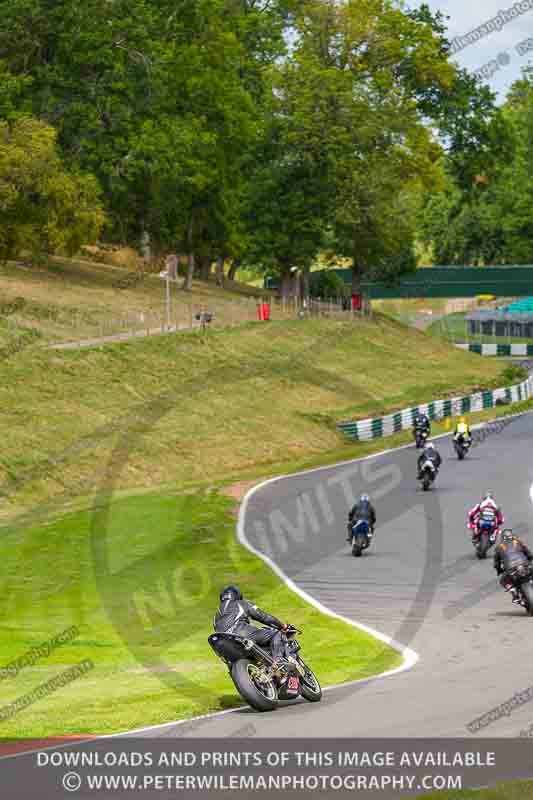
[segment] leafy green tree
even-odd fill
[[[12,123],[0,122],[0,258],[5,261],[25,250],[37,257],[43,257],[60,250],[74,254],[83,243],[95,241],[102,229],[105,219],[101,205],[99,188],[94,178],[87,175],[73,174],[66,171],[57,153],[55,131],[44,123],[30,118],[22,118]]]

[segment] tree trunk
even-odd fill
[[[211,271],[211,260],[209,256],[202,256],[198,258],[199,266],[199,277],[201,281],[208,282]]]
[[[301,298],[302,301],[308,301],[310,294],[310,269],[307,265],[302,271],[300,284]]]
[[[294,283],[293,276],[290,271],[286,270],[281,273],[280,288],[280,293],[281,297],[285,299],[289,297],[293,294]]]
[[[237,272],[240,267],[241,263],[241,259],[234,259],[231,264],[227,276],[228,280],[234,281]]]
[[[356,253],[353,258],[352,271],[352,280],[351,282],[352,294],[361,294],[362,292],[361,286],[363,274],[363,264],[359,256]]]
[[[195,215],[193,210],[190,217],[187,235],[187,247],[188,253],[187,272],[182,287],[185,291],[191,291],[192,287],[195,266],[194,235],[194,227]]]
[[[224,286],[224,272],[225,256],[222,255],[218,257],[216,264],[216,282],[217,286],[222,287]]]

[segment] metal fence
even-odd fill
[[[47,330],[46,320],[39,320],[38,326],[46,331],[46,339],[54,341],[53,347],[86,346],[108,342],[126,340],[130,338],[193,330],[205,331],[212,328],[223,328],[253,322],[263,323],[268,320],[315,319],[357,320],[372,314],[370,303],[364,302],[360,310],[347,309],[345,304],[338,300],[302,300],[296,297],[283,298],[267,297],[247,297],[201,302],[189,302],[176,292],[171,294],[169,303],[155,309],[129,310],[119,315],[99,314],[94,315],[74,311],[53,319],[51,327]]]

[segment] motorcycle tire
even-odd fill
[[[480,539],[476,547],[476,552],[479,559],[484,559],[487,557],[487,553],[491,543],[489,538],[485,535],[480,537]]]
[[[533,585],[531,582],[527,582],[522,585],[520,590],[526,605],[526,610],[529,616],[533,616]]]
[[[300,678],[300,693],[308,702],[319,702],[322,697],[322,690],[319,682],[316,676],[308,666],[299,658],[299,663],[306,671],[306,678]]]
[[[240,659],[232,664],[231,674],[234,684],[241,695],[251,707],[260,712],[272,711],[278,706],[278,696],[275,684],[271,681],[268,685],[269,689],[268,694],[260,690],[250,674],[253,668],[257,669],[257,665],[252,661],[248,659]]]

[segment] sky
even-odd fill
[[[496,30],[457,53],[453,58],[459,65],[475,71],[484,67],[485,81],[493,91],[497,92],[499,101],[503,101],[512,83],[519,78],[523,67],[529,64],[533,66],[533,0],[526,0],[522,4],[513,0],[479,0],[475,3],[470,0],[424,0],[434,10],[439,10],[450,19],[447,21],[450,41],[457,35],[463,35],[496,17],[500,11],[507,12],[515,6],[522,5],[526,10],[520,10],[514,19],[508,13],[507,20],[500,31]],[[421,4],[421,0],[412,0],[406,4],[413,7]],[[506,16],[500,16],[500,23]],[[531,4],[531,10],[526,9]]]

